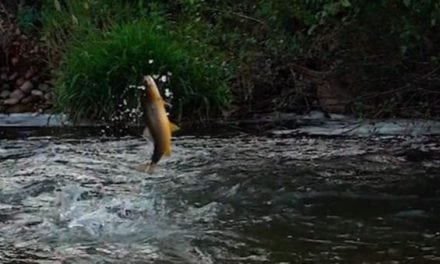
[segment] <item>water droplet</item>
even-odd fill
[[[171,91],[167,88],[166,90],[165,88],[165,96],[167,97],[171,97],[173,95]]]

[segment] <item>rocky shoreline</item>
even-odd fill
[[[47,62],[48,55],[47,48],[44,43],[43,39],[35,34],[22,32],[18,26],[14,17],[3,10],[0,10],[0,113],[20,113],[29,112],[48,113],[52,107],[54,95]]]
[[[9,78],[9,81],[14,83],[13,85],[6,83],[3,84],[0,92],[0,112],[6,113],[11,114],[9,113],[42,112],[48,112],[52,106],[53,95],[51,87],[45,83],[40,83],[30,80],[24,80],[20,78],[14,81],[14,78]]]

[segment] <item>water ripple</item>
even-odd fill
[[[92,138],[76,139],[49,137],[35,137],[24,140],[1,140],[0,148],[0,263],[118,263],[122,262],[139,263],[337,263],[345,262],[388,263],[395,261],[434,262],[440,258],[439,244],[440,194],[437,187],[440,182],[439,141],[429,137],[422,138],[400,137],[358,139],[348,138],[292,138],[262,137],[242,134],[233,138],[201,136],[176,137],[172,157],[162,160],[155,176],[136,172],[135,166],[149,159],[152,149],[151,144],[137,138]],[[411,153],[416,148],[431,154],[422,159],[415,159]]]

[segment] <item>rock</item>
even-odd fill
[[[44,95],[43,91],[36,89],[35,89],[31,91],[31,94],[36,97],[43,97]]]
[[[26,93],[30,93],[34,86],[32,82],[28,81],[25,82],[21,85],[19,89]]]
[[[9,81],[15,80],[17,78],[18,74],[17,72],[14,73],[9,76]]]
[[[22,99],[25,95],[20,89],[16,89],[10,94],[10,98],[13,98],[18,100],[18,101]]]
[[[50,86],[49,85],[45,83],[42,83],[38,85],[38,89],[44,92],[47,92],[50,88]]]
[[[0,76],[0,79],[6,81],[4,80],[8,80],[8,75],[7,74],[3,72]]]
[[[24,85],[22,84],[26,81],[22,78],[18,78],[16,81],[16,86],[19,87],[22,85]]]
[[[11,60],[11,64],[15,66],[18,62],[20,60],[16,57],[13,57]]]
[[[2,90],[4,91],[0,92],[0,98],[5,99],[9,98],[9,97],[11,93],[9,90]]]
[[[18,113],[33,112],[33,109],[31,105],[19,104],[8,107],[5,111],[7,113]]]
[[[52,93],[47,93],[45,94],[44,95],[44,99],[48,101],[51,101],[53,97]]]
[[[37,74],[35,75],[30,79],[35,83],[39,83],[40,82],[40,78],[41,76]]]
[[[32,69],[28,69],[30,70],[27,70],[24,78],[27,80],[31,79],[34,75],[35,73]]]
[[[15,104],[19,103],[20,100],[16,98],[10,98],[6,99],[3,103],[5,105],[10,105],[8,106],[17,105]]]
[[[31,95],[29,96],[28,96],[22,99],[21,102],[21,103],[26,104],[31,103],[37,101],[38,101],[38,97]]]
[[[10,85],[6,83],[4,83],[1,88],[1,90],[9,90],[10,89]]]

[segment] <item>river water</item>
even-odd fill
[[[438,136],[387,136],[353,137],[302,136],[288,133],[257,134],[237,132],[232,134],[184,135],[174,138],[172,156],[162,160],[154,175],[137,172],[134,167],[150,158],[153,146],[139,137],[122,137],[78,136],[74,134],[22,137],[2,139],[0,145],[0,263],[440,263],[440,142]]]

